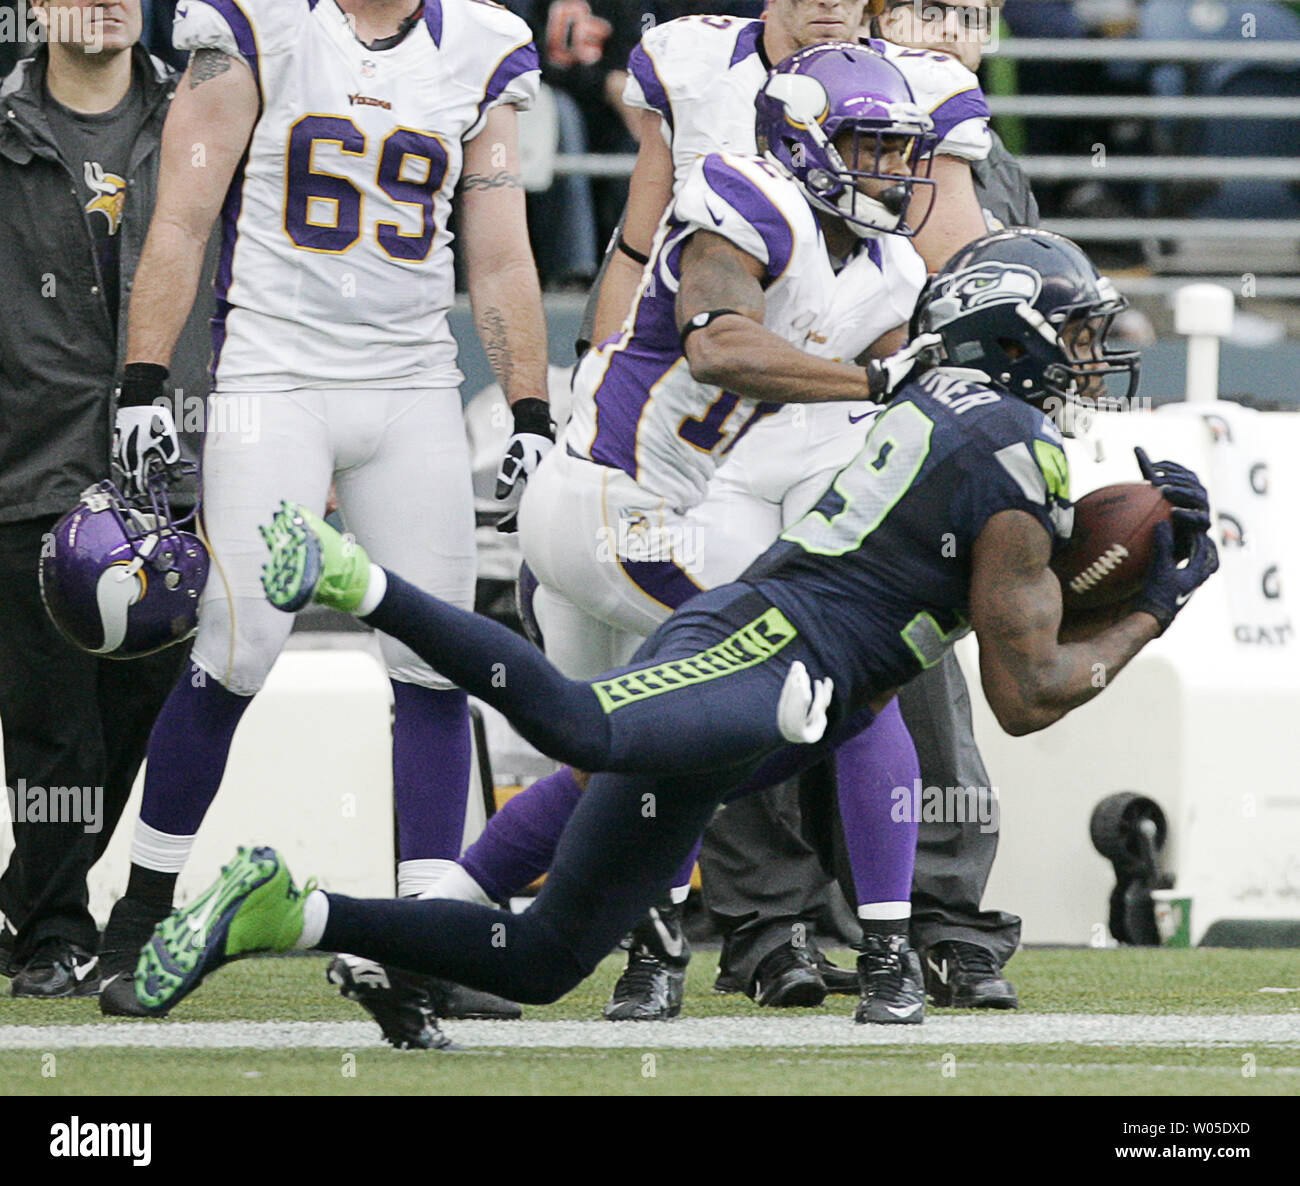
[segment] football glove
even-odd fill
[[[1190,556],[1195,537],[1211,528],[1208,493],[1193,471],[1173,461],[1151,462],[1143,449],[1137,446],[1135,453],[1143,478],[1156,487],[1173,508],[1174,555],[1177,561],[1184,561]]]
[[[127,496],[144,494],[150,475],[179,461],[181,456],[180,444],[170,407],[166,400],[165,389],[168,371],[159,364],[131,363],[126,366],[119,392],[112,457],[123,473]]]
[[[883,360],[871,359],[866,365],[870,395],[873,400],[884,403],[906,381],[918,364],[919,356],[927,350],[942,344],[942,337],[938,334],[923,334],[916,337],[901,349]]]
[[[1145,585],[1129,608],[1133,612],[1146,612],[1157,619],[1162,635],[1192,595],[1218,568],[1218,552],[1213,541],[1203,529],[1187,536],[1187,557],[1181,562],[1175,551],[1175,528],[1170,522],[1161,522],[1156,526],[1153,536],[1153,553]],[[1189,513],[1175,510],[1174,515]]]
[[[518,531],[518,509],[526,482],[534,473],[547,453],[554,447],[555,431],[546,400],[527,398],[513,403],[514,432],[509,441],[497,475],[494,498],[503,504],[503,512],[496,529],[504,534]]]

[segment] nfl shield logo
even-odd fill
[[[361,74],[367,79],[375,77],[377,70],[376,64],[371,60],[363,60],[361,64]]]

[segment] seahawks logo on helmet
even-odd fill
[[[959,271],[944,279],[942,291],[933,298],[929,306],[932,327],[936,329],[965,313],[977,308],[1004,303],[1033,305],[1042,291],[1042,276],[1029,266],[1001,263],[980,263]]]

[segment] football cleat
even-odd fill
[[[817,965],[814,953],[807,944],[796,946],[793,942],[787,942],[771,950],[757,965],[750,995],[758,1005],[772,1008],[816,1007],[822,1004],[827,994],[827,987]]]
[[[96,995],[100,986],[100,973],[96,955],[55,936],[40,942],[30,960],[15,969],[11,982],[10,995],[16,998],[41,998],[48,999]]]
[[[361,1005],[379,1025],[385,1039],[398,1050],[427,1050],[452,1048],[452,1041],[439,1027],[437,1014],[424,977],[353,955],[338,954],[327,967],[327,981],[338,986],[345,998]]]
[[[868,934],[864,936],[858,963],[860,999],[854,1015],[855,1022],[861,1024],[922,1024],[925,1014],[925,987],[919,959],[903,935],[888,936]]]
[[[0,918],[0,976],[7,977],[12,977],[18,969],[15,963],[14,955],[16,938],[16,929],[12,928],[7,918]]]
[[[364,549],[350,536],[342,535],[322,519],[299,504],[284,502],[269,524],[258,528],[271,556],[262,569],[262,584],[268,600],[279,609],[292,614],[313,602],[351,613],[360,606],[369,583],[370,561]]]
[[[680,1014],[684,993],[686,969],[692,953],[681,926],[682,909],[679,904],[665,902],[650,910],[647,917],[630,933],[628,962],[603,1010],[603,1016],[609,1021],[650,1021],[671,1020]]]
[[[961,1008],[1018,1009],[1018,999],[1015,989],[1003,976],[991,952],[978,944],[952,940],[937,943],[927,949],[923,961],[926,988],[935,1005]]]
[[[124,896],[114,904],[101,940],[99,956],[102,980],[99,1000],[101,1014],[108,1016],[151,1016],[149,1012],[136,997],[134,974],[141,950],[149,941],[156,926],[170,913],[168,909],[147,904]]]
[[[316,884],[312,880],[300,891],[294,885],[286,865],[273,847],[240,848],[214,884],[189,906],[175,911],[160,923],[141,952],[136,966],[134,987],[138,1001],[149,1016],[163,1016],[199,985],[206,976],[226,963],[261,951],[289,951],[303,932],[303,903]]]

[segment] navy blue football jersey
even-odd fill
[[[1066,458],[1060,433],[1041,412],[1019,399],[991,390],[963,371],[939,367],[903,388],[876,420],[860,454],[840,472],[814,509],[794,524],[741,577],[785,613],[836,681],[837,699],[854,706],[908,680],[937,661],[968,629],[972,549],[986,521],[997,512],[1020,509],[1038,520],[1059,548],[1069,537],[1073,520]]]

